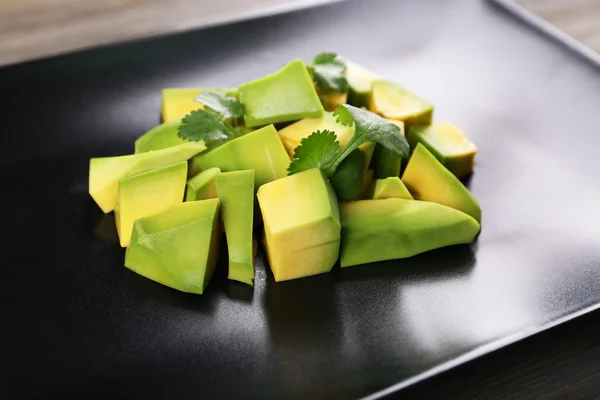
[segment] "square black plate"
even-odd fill
[[[6,350],[1,358],[9,393],[90,396],[196,398],[200,396],[224,398],[355,398],[375,394],[393,385],[397,389],[597,307],[600,301],[600,187],[597,151],[600,146],[600,71],[486,2],[377,0],[348,2],[183,34],[110,47],[0,69],[0,156],[4,240],[2,293]],[[455,121],[479,147],[476,172],[469,183],[483,210],[482,232],[475,246],[459,246],[438,250],[410,259],[349,268],[321,276],[275,284],[260,255],[254,292],[217,276],[203,296],[186,295],[150,282],[123,268],[123,251],[114,240],[111,216],[104,217],[87,194],[88,158],[133,153],[133,140],[159,122],[160,90],[165,87],[232,86],[274,71],[293,58],[308,59],[320,51],[335,51],[415,91],[436,104],[435,119]]]

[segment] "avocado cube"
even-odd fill
[[[216,192],[221,203],[221,209],[227,242],[229,261],[229,268],[228,279],[238,281],[253,286],[254,272],[253,231],[254,203],[254,169],[216,174],[215,179]]]
[[[374,171],[374,175],[376,179],[384,179],[388,177],[399,177],[400,173],[402,157],[381,145],[380,144],[376,144],[374,149],[371,166]],[[401,135],[405,135],[404,122],[388,119],[389,122],[399,127]]]
[[[136,154],[148,152],[162,149],[186,143],[188,142],[178,136],[178,130],[182,120],[180,118],[174,119],[159,125],[151,129],[136,140],[134,145]]]
[[[260,79],[249,82],[239,86],[239,98],[246,108],[245,125],[249,127],[254,127],[296,120],[309,117],[319,117],[323,115],[324,110],[305,65],[299,58],[287,64],[279,71]]]
[[[350,104],[356,107],[364,107],[368,106],[369,98],[371,97],[373,82],[380,79],[379,76],[365,68],[347,59],[343,59],[346,66],[345,75],[348,82],[349,88],[347,99],[348,104]]]
[[[406,138],[413,149],[418,142],[426,147],[441,163],[457,177],[461,178],[472,172],[474,168],[475,156],[477,152],[476,146],[470,141],[467,138],[462,130],[450,122],[442,122],[427,126],[414,126],[410,128]]]
[[[219,249],[220,232],[218,199],[181,203],[153,216],[137,219],[134,224],[131,243],[126,251],[125,266],[134,272],[154,281],[180,291],[189,293],[202,294],[214,273]]]
[[[219,168],[210,168],[199,173],[195,176],[189,179],[186,184],[186,192],[185,201],[193,201],[209,199],[218,197],[217,194],[215,184],[215,177],[221,172]]]
[[[119,182],[118,197],[118,202],[115,209],[115,220],[121,246],[126,248],[130,243],[134,221],[140,218],[157,214],[183,201],[187,171],[187,161],[165,166],[130,176]]]
[[[407,126],[414,125],[426,125],[431,123],[433,115],[433,105],[400,85],[384,80],[377,80],[373,82],[372,92],[369,103],[369,110],[375,113],[379,114],[385,118],[404,121]]]
[[[270,266],[276,281],[298,278],[330,271],[337,259],[340,237],[340,226],[338,204],[334,190],[319,168],[314,168],[263,185],[258,191],[257,195],[264,223],[265,244]]]
[[[190,168],[197,170],[204,170],[216,167],[223,172],[229,172],[243,170],[255,170],[255,189],[266,183],[286,176],[290,159],[273,125],[268,125],[230,141],[205,153],[200,157],[193,157]]]
[[[185,115],[195,110],[203,108],[203,104],[195,100],[196,96],[205,91],[216,91],[223,92],[229,96],[237,96],[237,88],[167,88],[162,90],[162,102],[161,113],[163,122],[167,122],[180,119]]]
[[[375,200],[390,198],[400,198],[412,200],[414,199],[399,177],[390,177],[383,179],[378,179],[374,182],[370,193],[369,198]]]
[[[357,201],[339,204],[342,228],[340,255],[341,266],[345,267],[368,263],[409,257],[438,248],[457,244],[472,243],[480,229],[479,223],[469,215],[449,207],[434,203],[396,198]]]
[[[89,174],[89,193],[105,214],[113,211],[117,203],[119,182],[126,177],[142,172],[162,166],[185,161],[207,149],[203,142],[187,142],[180,145],[150,152],[130,155],[113,157],[93,158],[90,161]]]
[[[441,164],[431,152],[422,144],[418,142],[412,155],[402,176],[402,180],[415,199],[441,204],[462,211],[471,216],[480,223],[481,220],[481,209],[476,200],[466,187],[461,183],[459,179]]]
[[[332,112],[325,112],[323,116],[318,118],[305,118],[299,121],[293,123],[278,131],[281,140],[290,158],[294,156],[294,149],[299,146],[302,139],[307,137],[315,131],[329,130],[335,132],[341,148],[345,147],[354,134],[354,125],[350,126],[346,126],[338,123],[336,118]],[[371,161],[376,143],[368,142],[359,146],[359,149],[365,154],[366,160],[365,164],[367,168]]]

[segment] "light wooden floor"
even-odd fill
[[[282,9],[319,4],[341,0],[0,0],[0,66],[99,45],[165,33],[182,31],[240,18],[245,15],[261,13],[269,9]],[[600,52],[600,0],[515,0],[594,49]]]

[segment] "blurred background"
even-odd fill
[[[261,15],[265,15],[328,3],[346,1],[369,1],[365,0],[61,0],[0,0],[0,66],[68,52],[101,45],[183,31]],[[572,45],[587,49],[595,54],[600,53],[600,0],[496,0],[523,17],[555,35],[569,36]],[[487,1],[483,0],[459,0],[464,1]]]

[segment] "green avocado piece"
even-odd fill
[[[219,210],[219,199],[209,199],[200,201],[181,203],[153,216],[137,219],[133,227],[132,241],[125,254],[125,266],[134,272],[154,281],[180,291],[189,293],[202,294],[214,273],[218,254],[220,237]]]
[[[336,136],[341,148],[345,147],[354,134],[354,125],[350,126],[346,126],[338,123],[336,118],[332,112],[325,112],[323,116],[318,118],[306,118],[289,125],[278,131],[280,137],[290,157],[293,157],[295,148],[300,145],[300,141],[316,131],[320,131],[327,130],[335,132]],[[366,155],[365,166],[368,167],[371,161],[376,143],[370,142],[360,144],[359,149]]]
[[[450,122],[441,122],[427,126],[414,126],[410,128],[406,138],[413,149],[418,142],[423,145],[449,170],[460,179],[473,171],[477,147],[470,141],[469,141],[462,130]]]
[[[108,213],[115,209],[117,202],[119,181],[131,175],[166,165],[188,160],[195,155],[207,149],[203,142],[188,142],[180,145],[160,150],[145,153],[113,157],[93,158],[90,160],[89,175],[89,193],[104,213]]]
[[[390,150],[379,144],[376,144],[374,149],[371,167],[374,172],[375,179],[384,179],[388,177],[399,177],[400,173],[402,158]],[[402,135],[404,135],[404,123],[400,121],[387,120],[397,126],[398,126]]]
[[[334,174],[330,177],[330,181],[336,193],[339,200],[346,201],[358,199],[362,191],[365,171],[365,155],[361,150],[357,148],[350,153],[340,164],[337,168]]]
[[[348,82],[349,88],[347,99],[347,103],[356,107],[367,107],[372,93],[373,82],[380,79],[379,76],[365,68],[347,59],[342,59],[345,63],[346,67],[345,75]]]
[[[245,126],[254,127],[296,120],[309,117],[319,117],[323,115],[324,110],[305,65],[302,60],[297,59],[287,64],[279,71],[260,79],[249,82],[239,86],[239,100],[244,104],[246,112],[245,117]]]
[[[167,122],[180,119],[185,115],[195,110],[203,108],[203,104],[195,100],[196,96],[201,93],[208,90],[222,92],[229,96],[237,96],[237,88],[167,88],[162,90],[162,99],[161,114],[163,122]]]
[[[121,246],[125,248],[129,245],[135,220],[140,218],[157,214],[183,201],[187,171],[187,162],[182,162],[161,167],[127,177],[119,182],[118,197],[118,202],[115,208],[115,221]]]
[[[215,177],[221,172],[219,168],[210,168],[199,173],[192,178],[188,179],[186,186],[186,192],[185,201],[193,201],[209,199],[218,197],[217,194],[215,184]]]
[[[255,189],[266,183],[286,176],[290,159],[273,125],[269,125],[232,140],[197,157],[192,158],[190,169],[199,170],[204,170],[215,167],[219,168],[223,172],[228,172],[251,169],[255,170]]]
[[[424,145],[418,143],[412,155],[402,176],[402,180],[415,199],[442,204],[461,211],[473,217],[479,222],[481,221],[481,209],[476,200],[466,187],[462,184],[458,178],[454,175],[439,162]]]
[[[467,214],[449,207],[434,203],[395,198],[376,200],[365,200],[340,204],[340,210],[342,229],[340,256],[341,267],[345,267],[368,263],[409,257],[438,248],[457,244],[472,243],[480,229],[479,223]]]
[[[404,121],[407,126],[418,125],[426,125],[431,123],[434,109],[433,105],[400,85],[384,80],[377,80],[373,82],[372,91],[368,107],[370,111],[379,114],[385,118]]]
[[[375,200],[390,198],[399,198],[413,200],[412,196],[399,177],[390,177],[383,179],[377,179],[373,184],[370,193],[369,198]]]
[[[270,267],[277,282],[328,272],[332,269],[338,257],[340,238],[340,224],[337,197],[331,185],[320,169],[314,168],[266,184],[259,188],[257,195],[264,223],[264,243]]]
[[[217,174],[215,178],[216,189],[221,205],[222,217],[224,224],[229,256],[229,270],[228,279],[245,283],[252,286],[254,277],[253,227],[254,205],[254,170],[244,170]]]
[[[163,149],[189,142],[178,137],[178,130],[182,120],[183,119],[179,118],[159,125],[153,128],[140,137],[135,142],[135,153],[143,153]]]

